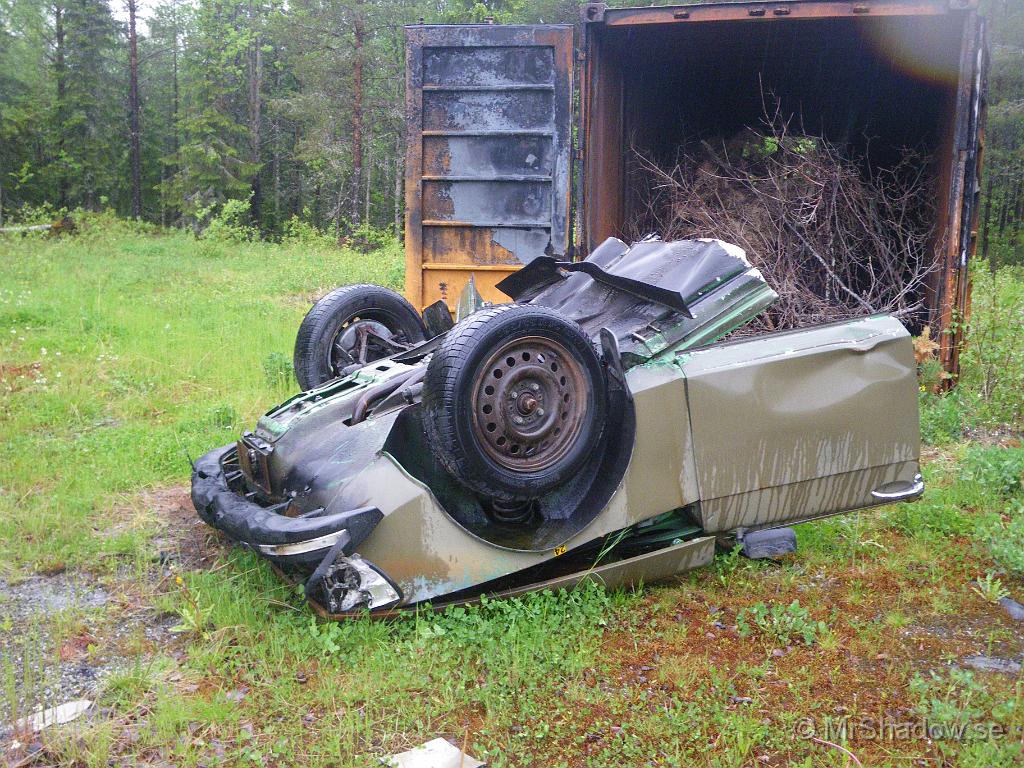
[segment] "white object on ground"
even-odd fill
[[[393,768],[479,768],[485,764],[472,757],[442,738],[436,738],[410,750],[382,759],[382,763]]]
[[[15,733],[28,731],[37,732],[53,725],[61,725],[76,719],[86,712],[92,705],[92,700],[76,700],[43,710],[14,722],[14,729]]]

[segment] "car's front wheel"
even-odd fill
[[[377,285],[359,284],[338,288],[317,301],[304,318],[296,338],[293,360],[296,377],[303,390],[310,390],[342,374],[345,370],[364,365],[426,340],[426,332],[422,319],[410,303],[396,292]]]

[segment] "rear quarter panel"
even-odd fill
[[[890,481],[911,480],[918,470],[919,442],[916,367],[909,333],[895,318],[880,316],[728,343],[680,354],[678,360],[685,377],[700,505],[700,522],[709,533],[780,524],[873,505],[872,490]]]

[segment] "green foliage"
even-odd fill
[[[1006,509],[1006,520],[1001,517],[988,519],[979,532],[979,537],[985,544],[994,561],[1000,566],[1018,575],[1024,575],[1024,503],[1019,499],[1013,499]]]
[[[773,155],[778,152],[781,147],[779,140],[772,136],[764,136],[756,141],[746,142],[742,148],[742,157],[747,158],[751,157],[758,158],[764,158]]]
[[[1020,692],[1013,698],[1002,698],[996,692],[996,688],[980,679],[973,673],[955,667],[942,672],[915,673],[910,682],[910,694],[916,701],[916,712],[929,727],[939,754],[956,759],[956,765],[986,768],[1019,764],[1020,753],[1019,746],[1004,730],[993,732],[993,726],[1019,718],[1021,711]]]
[[[727,586],[731,577],[738,567],[743,547],[742,543],[736,543],[728,552],[717,554],[714,560],[714,566],[717,579],[722,586]]]
[[[385,229],[379,229],[365,223],[352,230],[345,243],[358,251],[365,253],[395,245],[397,241],[392,233]]]
[[[319,229],[313,224],[298,216],[294,215],[284,222],[282,229],[282,242],[289,245],[298,245],[322,247],[332,247],[336,245],[335,239]]]
[[[223,403],[209,408],[207,415],[207,421],[212,426],[221,429],[228,429],[236,427],[240,424],[240,417],[234,406],[229,403]]]
[[[201,603],[202,596],[198,591],[191,589],[182,576],[175,576],[175,583],[179,590],[179,601],[177,610],[180,618],[180,623],[171,628],[171,632],[199,634],[205,635],[205,630],[208,624],[213,609],[210,605]]]
[[[970,401],[970,395],[960,388],[945,394],[935,394],[930,391],[919,392],[919,405],[922,441],[929,445],[944,445],[957,441],[963,436],[969,416],[969,406],[965,404]]]
[[[240,243],[252,241],[259,238],[259,231],[250,224],[250,205],[249,200],[230,199],[224,202],[218,214],[212,217],[203,233],[203,239],[228,243]]]
[[[808,646],[814,645],[820,638],[828,633],[828,628],[825,622],[814,620],[809,611],[795,600],[788,605],[757,603],[739,611],[737,615],[737,628],[741,637],[746,638],[756,634],[769,642],[787,646],[794,640],[799,640]]]
[[[1003,266],[1024,264],[1024,238],[1021,233],[1022,205],[1022,180],[1024,176],[1024,4],[1002,0],[982,0],[983,13],[987,16],[992,40],[986,135],[984,198],[981,209],[980,254],[993,270]]]
[[[936,357],[931,357],[918,364],[918,379],[922,392],[931,393],[937,392],[948,377],[948,373],[943,369],[940,360]]]
[[[937,724],[955,726],[964,725],[981,716],[983,711],[979,703],[984,698],[985,687],[977,680],[972,672],[952,668],[946,673],[932,672],[928,675],[915,674],[911,684],[911,692],[918,700],[918,712]]]
[[[961,472],[964,479],[971,480],[980,485],[985,492],[998,498],[1007,499],[1021,492],[1024,481],[1024,448],[1003,447],[995,446],[988,447],[972,446],[965,452],[961,465]]]
[[[291,356],[281,351],[273,351],[263,360],[263,370],[268,384],[275,388],[284,387],[297,389],[297,382],[294,376],[294,368]]]
[[[998,604],[1001,599],[1008,597],[1010,593],[1001,580],[993,572],[989,571],[983,578],[978,579],[976,583],[972,586],[972,590],[988,603]]]
[[[398,645],[399,651],[414,654],[429,650],[431,654],[457,656],[466,663],[514,674],[515,679],[492,681],[492,685],[506,687],[508,695],[516,690],[525,694],[524,687],[540,686],[551,673],[572,674],[581,670],[592,651],[589,643],[601,630],[614,609],[611,597],[594,581],[586,581],[574,590],[559,592],[544,591],[506,600],[481,599],[480,605],[450,608],[437,615],[427,612],[397,622],[388,630],[390,643]],[[336,658],[356,657],[364,650],[364,639],[361,629],[345,623],[311,621],[310,632],[314,642],[324,655]]]
[[[930,494],[921,500],[913,503],[896,505],[887,518],[891,525],[909,535],[922,538],[937,538],[970,534],[974,529],[975,523],[955,504],[934,495]]]
[[[1024,346],[1020,342],[1020,329],[1024,323],[1024,271],[1020,268],[1003,268],[994,275],[979,268],[974,271],[974,281],[972,313],[967,329],[967,343],[962,358],[962,384],[979,399],[977,419],[989,425],[1007,424],[1024,425],[1024,399],[1019,395],[1024,389]]]
[[[45,201],[37,205],[29,204],[22,205],[18,210],[14,221],[18,224],[32,226],[30,225],[50,224],[59,219],[66,213],[66,209],[56,209],[52,203]]]
[[[238,547],[202,546],[205,559],[177,582],[152,560],[168,535],[182,535],[189,552],[206,534],[152,502],[151,493],[186,499],[190,457],[234,439],[269,406],[291,394],[289,353],[310,297],[349,281],[401,285],[403,256],[394,243],[367,256],[335,245],[334,237],[297,236],[277,245],[255,242],[216,243],[176,232],[145,235],[98,212],[75,237],[4,239],[6,282],[0,288],[0,356],[4,370],[39,364],[39,378],[5,378],[0,395],[6,438],[0,442],[0,576],[59,568],[101,575],[111,593],[132,577],[130,601],[110,600],[110,621],[141,612],[146,630],[131,649],[87,623],[101,654],[144,660],[104,679],[97,716],[47,736],[47,760],[59,765],[122,764],[147,753],[176,764],[360,766],[442,734],[454,734],[492,766],[557,765],[570,750],[586,751],[586,765],[748,765],[771,753],[793,765],[817,765],[825,750],[791,737],[794,720],[821,707],[815,692],[824,675],[863,682],[863,674],[847,669],[846,647],[877,669],[886,697],[906,699],[908,682],[900,672],[941,607],[945,620],[964,607],[974,633],[981,609],[993,622],[976,639],[978,649],[1003,642],[1002,609],[982,605],[965,584],[980,574],[999,573],[984,590],[1016,589],[1024,572],[1024,492],[1005,498],[1007,474],[999,458],[973,455],[981,446],[947,445],[925,463],[928,491],[923,501],[798,526],[800,554],[780,568],[744,561],[737,550],[717,558],[715,566],[640,596],[607,592],[595,586],[390,619],[326,623],[314,618],[297,589],[279,579],[257,556]],[[1024,720],[1012,679],[986,674],[966,683],[924,676],[911,701],[953,723],[968,709],[974,722],[1015,726]],[[1010,766],[1014,741],[947,742],[958,766]],[[27,677],[42,692],[51,681],[41,664],[25,673],[0,652],[0,702]],[[153,644],[149,616],[160,616],[178,631],[165,658]],[[819,595],[850,610],[814,614],[791,600],[792,593]],[[764,651],[782,644],[814,644],[806,660],[765,658]],[[724,631],[717,641],[702,640],[734,611],[747,642]],[[0,605],[0,635],[17,629],[18,619]],[[974,401],[967,399],[960,412],[973,435]],[[764,683],[785,668],[786,688]],[[59,673],[54,647],[47,669]],[[893,661],[872,661],[882,651]]]

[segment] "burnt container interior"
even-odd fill
[[[745,128],[763,129],[766,111],[778,105],[792,132],[823,137],[855,158],[869,157],[871,164],[882,168],[899,160],[902,148],[912,148],[933,158],[936,199],[935,232],[944,230],[951,167],[964,16],[946,14],[874,18],[774,19],[685,22],[618,26],[589,25],[590,68],[586,190],[587,245],[592,248],[609,236],[627,235],[626,223],[639,214],[643,195],[631,186],[630,162],[634,149],[671,168],[680,153],[701,140],[729,138]]]

